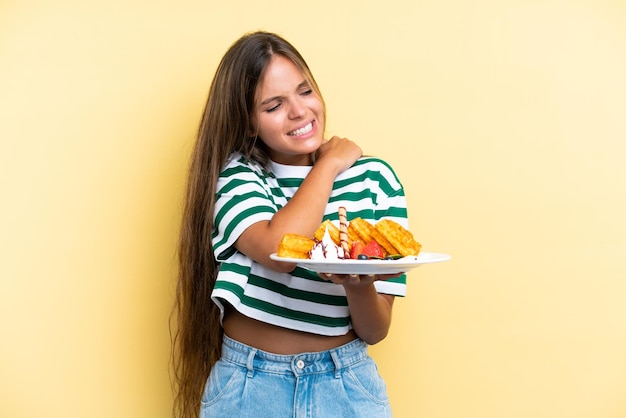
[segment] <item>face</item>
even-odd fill
[[[288,59],[280,55],[274,55],[257,87],[253,120],[258,135],[267,147],[270,158],[277,163],[292,165],[308,165],[312,163],[311,154],[315,152],[323,142],[324,122],[324,106],[322,100],[310,85],[300,70]]]

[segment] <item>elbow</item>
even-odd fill
[[[363,340],[369,345],[374,345],[382,341],[386,338],[387,334],[386,333],[384,335],[378,336],[367,340]]]
[[[273,270],[279,273],[289,273],[293,271],[296,267],[297,266],[296,264],[280,262],[272,262],[271,264],[266,267],[268,267]]]
[[[356,333],[363,341],[369,345],[374,345],[380,342],[386,338],[388,334],[388,328],[383,329],[377,331],[379,332],[372,332]]]

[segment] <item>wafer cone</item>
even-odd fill
[[[348,240],[348,235],[347,228],[348,230],[346,208],[342,206],[338,208],[339,221],[340,225],[339,229],[340,233],[339,235],[340,239],[340,244],[344,252],[344,256],[349,256],[349,252],[350,250]]]

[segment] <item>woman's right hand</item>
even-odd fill
[[[337,175],[338,174],[346,170],[354,164],[362,155],[362,150],[356,143],[346,138],[341,138],[337,136],[333,136],[332,138],[321,145],[316,154],[316,163],[331,164],[335,167]]]

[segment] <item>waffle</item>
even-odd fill
[[[388,219],[386,219],[378,222],[375,226],[375,230],[383,237],[386,242],[394,247],[396,252],[392,254],[400,254],[403,256],[414,256],[418,255],[421,249],[421,244],[414,239],[413,234],[396,222]],[[385,244],[379,241],[381,246],[386,249]]]
[[[279,245],[277,253],[278,257],[293,258],[298,258],[305,259],[309,258],[309,253],[316,243],[316,241],[307,237],[292,233],[284,234]]]
[[[329,234],[331,238],[336,245],[341,245],[340,240],[340,229],[334,224],[329,220],[325,220],[317,229],[314,234],[314,238],[319,241],[321,241],[327,228],[328,228]],[[353,230],[348,227],[348,242],[350,249],[352,244],[356,240],[361,240],[360,236]]]
[[[354,218],[349,222],[348,231],[348,235],[356,238],[364,243],[368,243],[372,238],[372,231],[374,228],[372,224],[365,220],[361,218]]]
[[[365,244],[369,243],[373,239],[375,239],[383,249],[386,255],[392,254],[399,254],[396,248],[369,222],[361,218],[356,218],[350,221],[349,231],[350,229],[360,237],[359,239]]]
[[[315,230],[314,236],[316,240],[321,241],[325,233],[326,229],[328,229],[329,234],[331,238],[336,245],[340,245],[340,231],[338,227],[333,224],[330,220],[325,220],[327,221],[322,222],[316,231]]]
[[[387,219],[380,221],[374,225],[363,219],[357,217],[350,221],[346,231],[344,222],[344,233],[334,224],[329,220],[322,222],[314,234],[313,239],[298,234],[288,233],[283,236],[277,252],[279,257],[309,259],[311,249],[323,239],[324,235],[327,229],[330,237],[337,246],[343,245],[339,237],[344,236],[344,246],[346,242],[345,231],[347,235],[347,242],[350,250],[353,242],[361,241],[364,245],[375,239],[384,251],[385,256],[389,255],[414,256],[418,255],[421,249],[421,244],[415,240],[411,232],[393,220]],[[349,251],[344,250],[349,255]]]

